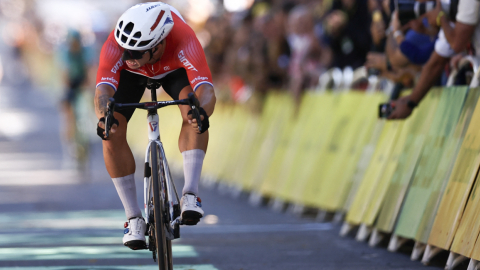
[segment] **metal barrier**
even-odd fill
[[[474,75],[470,84],[470,87],[477,87],[479,84],[479,78],[480,74],[478,73],[479,69],[479,59],[473,56],[468,55],[461,59],[458,64],[458,67],[453,70],[450,74],[446,84],[446,86],[453,86],[460,70],[465,67],[469,65],[471,65],[474,73],[476,75]]]

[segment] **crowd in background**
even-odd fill
[[[416,18],[405,16],[404,10],[398,11],[398,3],[413,3],[409,0],[204,0],[193,1],[187,0],[166,1],[180,11],[197,34],[205,52],[219,98],[239,102],[255,99],[261,100],[267,91],[289,91],[298,103],[303,92],[318,87],[320,75],[333,68],[354,70],[366,66],[369,75],[376,75],[387,78],[396,83],[399,89],[414,87],[420,79],[422,87],[445,83],[445,78],[461,57],[474,53],[473,46],[469,46],[472,33],[461,41],[465,48],[450,44],[455,36],[449,28],[447,32],[439,31],[449,25],[455,25],[456,16],[447,10],[441,15],[439,7],[449,0],[419,0],[418,2],[439,2],[436,8]],[[72,8],[75,12],[62,12],[71,2],[60,1],[14,0],[0,0],[0,10],[4,18],[2,33],[3,39],[13,46],[18,58],[23,58],[31,77],[42,84],[47,79],[60,77],[55,71],[45,74],[53,66],[61,70],[59,62],[62,47],[67,47],[68,33],[73,29],[81,34],[84,45],[89,46],[94,55],[89,63],[85,84],[92,89],[99,50],[119,15],[130,6],[143,1],[134,0],[114,1],[89,1],[77,2]],[[434,73],[426,74],[432,78],[422,79],[422,66],[430,64],[429,68],[436,66],[444,76],[438,76]],[[228,10],[227,5],[244,5],[244,9]],[[81,3],[89,8],[84,11],[84,17],[79,17]],[[57,88],[64,89],[69,85],[57,80]],[[53,15],[64,14],[56,22],[52,22]],[[76,16],[79,23],[68,23]],[[466,2],[475,0],[459,0],[466,5],[473,5]],[[61,2],[64,6],[52,11]],[[19,5],[23,8],[23,12],[18,11]],[[443,38],[443,43],[438,41],[439,37]],[[471,23],[477,24],[478,18]],[[31,57],[24,57],[25,52]],[[447,26],[441,23],[446,20]],[[451,63],[445,60],[452,59]]]
[[[396,84],[395,93],[391,99],[397,99],[400,89],[413,88],[421,76],[422,68],[434,54],[440,54],[444,60],[452,58],[452,62],[436,61],[429,64],[438,66],[443,76],[425,71],[424,77],[430,76],[428,86],[446,84],[446,78],[461,58],[468,54],[473,54],[472,45],[455,51],[449,37],[442,32],[442,20],[446,19],[448,24],[454,25],[457,16],[448,9],[449,1],[430,1],[430,4],[437,5],[430,11],[415,17],[407,14],[402,10],[398,11],[398,3],[414,1],[390,0],[256,0],[248,10],[238,13],[219,13],[215,16],[210,17],[204,26],[210,35],[210,42],[204,47],[209,64],[216,82],[216,87],[230,92],[233,100],[242,101],[256,94],[260,96],[268,91],[279,90],[289,90],[299,103],[302,91],[314,88],[318,85],[320,75],[331,68],[354,69],[365,66],[369,75],[377,75],[390,80]],[[465,45],[470,43],[472,33],[461,41]],[[465,6],[470,5],[467,0],[460,0]],[[437,42],[439,35],[443,35],[443,42]],[[460,84],[469,84],[464,79]],[[473,13],[479,11],[472,6]],[[419,4],[429,1],[420,0]],[[454,50],[454,54],[445,51]],[[478,20],[473,22],[474,27]],[[456,11],[457,7],[451,9]]]
[[[298,102],[302,92],[317,85],[321,74],[331,67],[344,68],[348,66],[354,69],[364,65],[367,54],[371,48],[370,22],[369,7],[366,0],[295,0],[272,0],[270,1],[257,1],[246,11],[234,14],[226,13],[210,18],[205,25],[205,29],[211,34],[210,42],[205,48],[208,62],[218,87],[229,89],[234,100],[242,101],[256,94],[261,95],[270,90],[290,90]]]

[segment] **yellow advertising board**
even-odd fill
[[[447,185],[440,203],[428,241],[428,244],[443,248],[449,250],[451,245],[464,211],[469,194],[477,173],[480,162],[480,136],[478,133],[480,126],[480,106],[477,106],[474,111],[466,134],[461,146]]]

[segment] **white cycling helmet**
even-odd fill
[[[169,5],[159,2],[149,2],[136,5],[132,7],[122,14],[117,23],[114,35],[118,44],[125,49],[134,51],[145,50],[150,50],[160,43],[170,32],[174,25]]]

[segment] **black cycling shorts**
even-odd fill
[[[126,70],[122,70],[120,76],[119,86],[113,97],[117,103],[136,103],[140,102],[146,88],[148,78],[144,76],[130,72]],[[170,73],[163,78],[158,80],[167,94],[174,100],[178,100],[181,90],[185,87],[189,85],[188,77],[184,68],[180,68]],[[130,109],[124,109],[117,111],[124,116],[128,122],[132,116],[135,110],[134,108]]]

